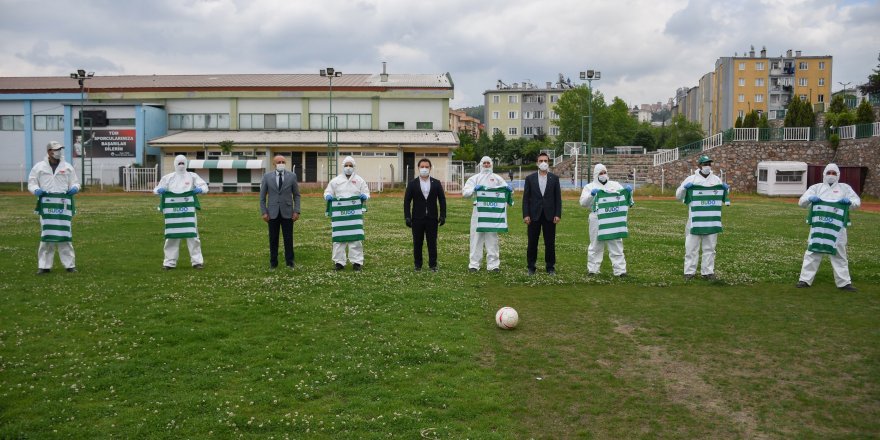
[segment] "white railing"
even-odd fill
[[[616,154],[620,154],[635,155],[645,154],[645,148],[641,146],[616,146],[614,148]]]
[[[676,149],[669,149],[659,150],[654,154],[653,159],[654,166],[658,166],[660,165],[678,160],[679,156],[679,149],[675,148]]]
[[[733,142],[748,141],[758,141],[758,128],[734,128],[733,135]]]
[[[856,125],[851,125],[847,126],[838,127],[838,134],[840,139],[855,139],[856,133]]]
[[[709,137],[702,140],[702,151],[704,151],[718,147],[723,144],[723,134],[719,132]]]
[[[872,125],[872,136],[875,137],[876,137],[880,136],[880,122],[874,122]]]
[[[157,184],[158,165],[149,168],[127,167],[122,168],[123,188],[125,192],[151,192]]]
[[[790,141],[788,140],[801,141],[810,141],[810,127],[784,127],[784,133],[783,140]]]

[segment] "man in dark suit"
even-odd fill
[[[539,171],[526,177],[522,204],[524,221],[527,225],[528,235],[527,262],[529,275],[534,275],[536,268],[538,239],[543,230],[545,249],[545,267],[548,274],[555,275],[555,238],[556,226],[561,220],[562,207],[560,181],[557,175],[549,172],[549,156],[545,153],[540,153],[537,158]]]
[[[270,268],[275,269],[278,264],[278,251],[279,227],[283,235],[286,265],[293,271],[294,265],[293,236],[293,223],[298,220],[300,213],[300,193],[298,187],[296,174],[286,170],[285,156],[277,155],[272,159],[276,170],[264,175],[260,187],[260,207],[263,219],[269,225]]]
[[[422,248],[426,237],[428,245],[429,267],[432,272],[437,272],[437,246],[438,226],[442,226],[445,222],[446,212],[446,199],[440,180],[430,177],[431,163],[429,159],[423,157],[418,164],[419,176],[412,180],[407,187],[404,200],[404,213],[406,225],[412,229],[414,262],[416,272],[422,269],[423,261]]]

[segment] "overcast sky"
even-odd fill
[[[456,88],[452,108],[483,104],[482,92],[495,87],[497,79],[509,83],[528,81],[540,85],[557,80],[560,73],[578,83],[578,72],[590,68],[602,71],[602,80],[592,83],[608,97],[619,96],[630,105],[668,100],[679,86],[695,86],[702,75],[713,69],[717,58],[767,47],[768,56],[782,55],[787,49],[802,50],[804,55],[833,55],[833,91],[843,88],[838,82],[863,83],[877,65],[880,48],[880,5],[877,0],[475,0],[82,0],[71,1],[0,0],[0,76],[65,76],[80,67],[105,75],[257,73],[314,73],[329,65],[345,73],[378,73],[386,60],[389,73],[451,73]]]

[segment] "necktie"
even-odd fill
[[[278,174],[278,187],[279,191],[281,190],[283,183],[283,174],[284,173],[280,172]]]

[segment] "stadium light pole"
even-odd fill
[[[85,167],[85,162],[86,152],[84,132],[84,119],[83,115],[84,111],[84,81],[94,77],[95,72],[87,72],[83,69],[79,69],[75,72],[70,74],[70,78],[77,80],[80,88],[81,101],[80,104],[80,113],[79,118],[80,126],[81,170],[82,180],[81,185],[86,186]]]
[[[588,160],[588,180],[591,181],[592,165],[591,155],[592,149],[592,105],[593,93],[591,84],[592,80],[601,80],[601,71],[588,70],[580,72],[580,79],[588,82],[589,97],[588,106],[588,140],[587,144]]]
[[[848,82],[844,83],[845,82],[839,82],[843,87],[843,99],[845,104],[847,108],[849,107],[847,103],[847,95],[848,85],[852,84],[852,82]]]
[[[328,181],[335,177],[338,170],[338,145],[334,138],[336,122],[332,109],[332,78],[341,76],[342,72],[336,70],[332,67],[328,67],[320,70],[320,76],[329,78],[329,113],[327,131],[328,129]],[[330,162],[332,156],[333,166]]]

